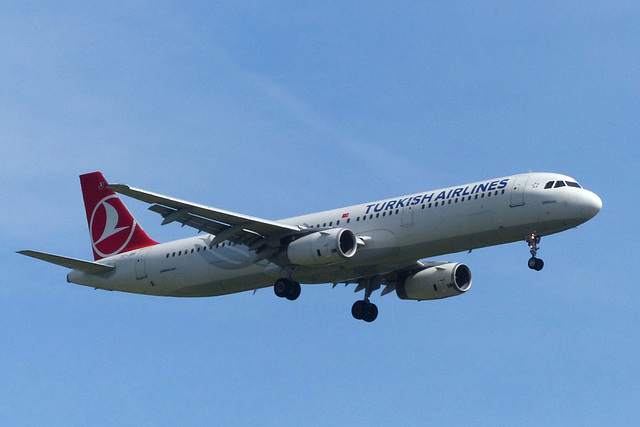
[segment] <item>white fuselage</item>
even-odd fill
[[[246,246],[225,242],[209,247],[214,236],[207,234],[119,254],[99,261],[116,267],[113,271],[101,274],[89,274],[78,271],[70,272],[68,282],[104,289],[163,296],[197,297],[221,295],[272,286],[276,278],[287,276],[302,283],[338,283],[361,277],[387,273],[410,265],[420,259],[522,240],[533,233],[540,237],[576,227],[596,215],[602,203],[594,193],[578,187],[544,188],[549,181],[575,182],[571,178],[559,174],[535,173],[511,176],[416,194],[286,219],[277,222],[313,229],[348,228],[359,238],[360,243],[354,256],[336,263],[318,266],[281,266],[262,258]]]

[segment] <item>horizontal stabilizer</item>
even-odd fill
[[[87,261],[51,254],[29,250],[24,250],[20,251],[17,251],[17,253],[31,257],[57,265],[79,271],[82,271],[91,274],[95,274],[104,273],[113,270],[115,267],[108,265]]]

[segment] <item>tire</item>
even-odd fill
[[[364,321],[369,323],[374,321],[377,318],[378,314],[378,309],[376,305],[372,303],[369,303],[367,308],[368,308],[367,312],[363,319]]]
[[[363,320],[368,311],[367,304],[365,301],[359,300],[353,304],[352,309],[352,314],[355,319],[359,320]]]
[[[293,301],[297,299],[300,296],[301,292],[301,286],[299,282],[291,281],[289,281],[289,286],[287,289],[287,291],[285,296],[288,300]]]
[[[274,287],[274,291],[275,295],[281,298],[287,296],[289,287],[288,280],[284,278],[280,278],[275,282]]]

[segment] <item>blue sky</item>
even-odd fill
[[[639,419],[640,375],[640,292],[637,285],[638,171],[640,124],[640,6],[635,2],[406,2],[401,4],[378,2],[269,2],[114,2],[96,6],[78,2],[8,2],[0,15],[0,176],[2,180],[0,322],[0,420],[5,425],[258,425],[630,425]],[[276,298],[271,290],[205,299],[170,299],[98,291],[65,283],[67,270],[14,254],[27,247],[90,260],[91,255],[78,175],[100,169],[109,180],[271,220],[530,170],[566,173],[603,198],[603,212],[583,226],[542,240],[540,256],[547,264],[540,274],[527,269],[528,250],[524,242],[443,257],[470,265],[475,283],[468,294],[442,301],[420,303],[373,295],[381,314],[372,325],[352,320],[353,287],[306,286],[295,304]],[[191,229],[165,225],[141,201],[124,201],[152,237],[163,242],[192,235]]]

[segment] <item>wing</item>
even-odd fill
[[[121,184],[108,185],[115,192],[152,204],[149,209],[159,214],[164,218],[162,225],[175,222],[215,235],[211,246],[227,240],[239,244],[243,244],[258,252],[267,247],[279,247],[281,238],[302,232],[302,228],[218,209],[181,200],[130,187],[131,186]]]
[[[79,271],[81,271],[92,274],[104,273],[112,270],[116,267],[95,262],[86,261],[52,254],[29,250],[24,250],[16,252],[17,253],[35,258],[57,265]]]

